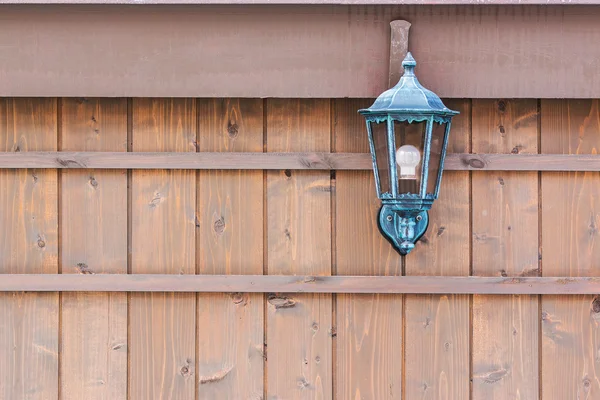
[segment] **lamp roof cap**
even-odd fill
[[[395,86],[381,94],[370,107],[359,111],[363,115],[390,113],[400,113],[407,114],[411,113],[426,114],[433,114],[449,116],[458,114],[458,112],[448,109],[436,94],[422,86],[415,75],[414,71],[417,64],[412,54],[409,51],[402,63],[404,70],[404,74]]]

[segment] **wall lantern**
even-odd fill
[[[414,248],[416,242],[425,232],[428,226],[428,211],[438,196],[442,175],[444,161],[452,117],[460,113],[447,108],[436,94],[424,88],[419,82],[414,72],[416,62],[409,51],[403,62],[404,74],[396,85],[379,96],[370,108],[358,111],[365,117],[373,164],[377,193],[382,202],[378,221],[381,232],[403,256],[407,254]]]

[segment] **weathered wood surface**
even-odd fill
[[[59,351],[59,295],[55,293],[18,293],[0,293],[0,399],[54,400],[58,398]],[[0,170],[0,274],[58,274],[58,252],[57,171],[53,170]],[[0,99],[0,151],[57,151],[57,99]]]
[[[600,344],[600,301],[597,292],[595,296],[585,295],[568,297],[562,296],[543,296],[542,301],[541,327],[542,331],[542,395],[545,400],[576,399],[595,399],[600,397],[600,360],[597,355]],[[600,248],[597,244],[600,220],[600,173],[542,173],[542,242],[543,248],[542,271],[544,276],[556,276],[591,277],[600,274]],[[597,154],[600,148],[600,106],[598,100],[543,100],[541,105],[542,153]],[[553,135],[544,136],[544,132],[558,132]]]
[[[472,178],[472,274],[478,276],[539,276],[538,254],[538,173],[496,172],[474,172]],[[473,301],[472,395],[474,400],[486,400],[515,398],[537,399],[539,394],[538,335],[538,300],[536,296],[520,296],[494,298],[487,296],[474,296]],[[472,119],[473,129],[472,144],[474,152],[523,153],[538,153],[538,116],[537,102],[533,100],[473,100]]]
[[[198,399],[258,399],[263,397],[264,329],[264,296],[260,294],[237,293],[199,294],[197,307],[198,311],[197,347],[198,361]],[[260,275],[263,271],[263,171],[199,171],[197,187],[197,256],[198,274],[239,274]],[[234,151],[263,152],[263,99],[197,99],[199,127],[198,136],[198,152],[211,151],[229,152]]]
[[[4,6],[0,15],[2,52],[0,60],[0,96],[262,97],[323,97],[375,97],[388,88],[389,48],[389,22],[400,17],[412,23],[410,45],[418,62],[417,73],[424,85],[445,98],[600,98],[597,61],[600,57],[600,6],[570,6],[566,3],[598,0],[566,0],[558,6],[546,6],[559,0],[518,0],[522,2],[544,2],[539,6],[476,6],[481,3],[512,2],[517,0],[449,0],[473,4],[460,6],[435,6],[422,4],[447,0],[401,0],[424,5],[403,6],[392,0],[383,0],[394,5],[338,6],[249,5],[192,7],[188,6],[132,7],[127,5],[89,8],[94,12],[81,12],[79,7]],[[156,2],[192,2],[196,0],[91,0],[129,3]],[[369,3],[382,0],[324,0],[324,2]],[[46,0],[1,0],[39,2]],[[49,0],[63,3],[72,0]]]
[[[470,340],[469,297],[464,295],[410,295],[406,297],[405,316],[406,335],[405,366],[405,395],[407,399],[468,399],[470,394],[469,344]],[[443,178],[440,196],[430,211],[430,224],[425,235],[417,244],[411,256],[406,258],[406,276],[468,276],[470,267],[470,231],[468,222],[470,218],[470,172],[445,172]],[[445,101],[447,106],[462,113],[454,119],[448,149],[455,152],[466,152],[470,151],[471,117],[470,100]]]
[[[189,169],[212,170],[278,170],[282,169],[303,170],[372,170],[371,154],[362,152],[357,153],[293,152],[279,153],[221,152],[183,153],[167,152],[163,153],[75,152],[65,151],[63,152],[0,152],[0,169],[26,168],[87,169]],[[596,154],[569,155],[565,154],[476,154],[458,153],[454,154],[450,152],[446,158],[444,170],[453,171],[477,170],[486,171],[600,171],[600,156]],[[367,140],[363,120],[362,140]],[[518,148],[513,150],[518,153]]]
[[[283,295],[281,287],[267,297],[267,398],[296,399],[332,399],[332,390],[332,296],[328,294],[309,294]],[[296,274],[331,275],[331,185],[329,172],[280,170],[267,172],[267,269],[269,275]],[[269,99],[266,104],[267,151],[330,151],[330,100]]]
[[[268,293],[272,292],[287,293],[346,293],[369,294],[379,293],[390,294],[483,294],[497,295],[520,294],[563,294],[568,295],[600,293],[600,277],[485,277],[481,276],[461,277],[439,276],[355,276],[273,275],[206,275],[186,276],[166,274],[133,274],[129,275],[115,274],[82,275],[30,274],[3,274],[0,283],[0,292],[29,291],[46,292],[50,291],[147,292]],[[278,299],[271,299],[273,303],[278,304]]]
[[[402,353],[402,295],[366,294],[341,295],[336,297],[336,399],[368,398],[373,399],[400,399],[402,394],[402,365],[398,359]],[[377,216],[380,204],[375,192],[374,176],[372,171],[340,171],[336,172],[335,209],[336,220],[335,229],[336,258],[335,271],[337,275],[365,275],[398,276],[402,274],[402,259],[379,232],[377,225]],[[364,133],[364,119],[354,111],[369,105],[372,100],[339,99],[334,102],[333,138],[336,152],[368,152],[368,141]]]
[[[130,302],[130,342],[129,395],[132,400],[161,399],[159,398],[190,400],[195,398],[196,386],[196,295],[189,293],[140,293],[131,295]],[[132,274],[145,273],[192,275],[196,272],[195,239],[196,177],[193,171],[150,170],[146,171],[133,171],[131,197],[131,270]],[[133,99],[132,132],[133,151],[195,151],[196,133],[196,109],[194,99]]]
[[[79,293],[63,293],[61,299],[61,396],[66,399],[114,400],[125,399],[127,394],[127,295],[123,293]],[[127,170],[95,170],[61,170],[60,179],[61,274],[127,274]],[[127,151],[127,99],[62,99],[60,112],[62,125],[59,150],[76,151]]]

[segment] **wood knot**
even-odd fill
[[[239,133],[239,128],[237,124],[230,121],[229,120],[227,129],[228,135],[231,139],[233,139],[237,137]]]
[[[505,184],[505,182],[503,178],[502,177],[498,177],[497,179],[499,184],[501,185],[499,186],[504,186]]]
[[[98,186],[98,183],[95,179],[94,177],[90,177],[89,179],[89,183],[95,190]]]
[[[43,248],[47,245],[46,244],[42,237],[40,236],[38,236],[38,239],[37,244],[39,248]]]
[[[162,199],[161,194],[162,193],[156,192],[154,197],[149,203],[149,208],[153,209],[157,207],[161,203]]]
[[[245,293],[241,293],[237,292],[239,293],[231,293],[230,296],[232,300],[235,305],[244,306],[246,306],[248,302],[248,295]]]
[[[286,169],[284,172],[285,176],[288,178],[290,178],[292,175],[292,173],[290,169]]]
[[[589,392],[591,386],[591,382],[589,378],[586,376],[582,381],[583,388],[586,393]]]
[[[468,163],[469,167],[476,169],[481,169],[485,167],[485,162],[478,158],[472,158],[468,160]]]
[[[506,112],[506,106],[507,106],[505,101],[503,100],[499,100],[497,104],[498,111],[502,113]]]
[[[193,370],[191,366],[192,364],[192,360],[188,358],[189,359],[186,359],[185,363],[180,369],[180,373],[182,376],[187,378],[188,377],[192,375],[193,375]]]
[[[309,382],[304,378],[299,378],[297,382],[299,388],[303,390],[309,388],[310,386]]]
[[[85,263],[81,262],[82,263],[77,263],[77,269],[78,269],[80,274],[94,274],[94,272],[88,268],[90,267]]]
[[[592,304],[592,311],[595,313],[600,313],[600,298],[597,296],[593,299]]]
[[[292,308],[296,306],[296,301],[290,297],[277,295],[275,294],[270,294],[268,297],[268,303],[275,307],[276,311],[278,309]]]
[[[225,229],[225,224],[224,217],[222,216],[214,222],[213,227],[214,232],[219,235],[222,235]]]

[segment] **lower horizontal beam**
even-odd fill
[[[223,169],[246,170],[281,170],[285,169],[302,170],[372,170],[372,162],[370,154],[366,153],[218,153],[211,152],[191,153],[168,153],[84,152],[0,152],[0,168],[48,168],[71,169]],[[600,171],[600,155],[527,154],[448,154],[446,158],[445,170],[562,171]]]
[[[0,292],[25,291],[41,292],[58,291],[111,292],[243,292],[266,293],[276,292],[283,293],[360,293],[417,294],[590,294],[600,293],[600,278],[580,277],[575,278],[553,277],[476,277],[408,276],[394,277],[372,276],[333,276],[231,275],[193,275],[109,274],[60,274],[3,274],[0,280]]]

